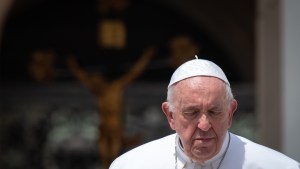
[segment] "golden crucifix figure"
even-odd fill
[[[109,81],[99,72],[95,73],[90,73],[81,68],[74,57],[67,57],[67,63],[70,70],[76,78],[92,92],[97,98],[97,102],[99,110],[100,125],[99,126],[99,133],[98,148],[101,160],[102,168],[107,169],[112,161],[114,159],[118,156],[122,148],[124,141],[124,135],[122,119],[123,105],[123,94],[127,86],[139,75],[140,75],[150,61],[151,58],[154,54],[154,48],[148,48],[142,55],[139,59],[131,68],[128,72],[119,78]]]

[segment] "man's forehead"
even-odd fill
[[[202,110],[213,111],[220,111],[224,110],[227,106],[226,101],[226,99],[222,97],[218,97],[210,98],[200,97],[196,99],[193,99],[191,100],[187,98],[182,97],[178,99],[174,103],[174,104],[179,110],[184,111],[198,111]]]

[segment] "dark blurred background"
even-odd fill
[[[173,0],[87,0],[11,0],[2,24],[0,55],[0,93],[1,97],[0,110],[0,169],[13,169],[24,168],[37,169],[100,168],[101,162],[97,148],[97,139],[101,136],[98,130],[100,119],[97,107],[97,97],[76,79],[67,65],[66,60],[71,55],[86,72],[101,72],[107,80],[117,79],[129,71],[147,49],[151,48],[155,50],[154,55],[141,73],[124,91],[122,114],[124,125],[124,134],[128,136],[141,135],[140,140],[121,148],[120,154],[130,149],[146,142],[163,136],[172,133],[160,107],[166,96],[166,88],[172,73],[178,65],[197,56],[204,59],[208,59],[218,64],[224,71],[232,84],[233,91],[239,102],[238,112],[235,116],[235,121],[231,130],[251,139],[256,140],[255,128],[254,97],[253,91],[254,79],[254,9],[255,4],[253,0],[238,1],[232,0],[222,2],[190,0],[181,1]]]

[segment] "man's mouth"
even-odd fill
[[[200,141],[202,143],[207,143],[212,141],[213,139],[214,138],[210,138],[206,137],[208,138],[197,138],[194,140]]]

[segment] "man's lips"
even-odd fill
[[[195,140],[203,142],[209,142],[213,140],[215,138],[208,137],[210,138],[196,138]]]
[[[198,140],[210,140],[215,138],[212,137],[198,137],[194,139]]]

